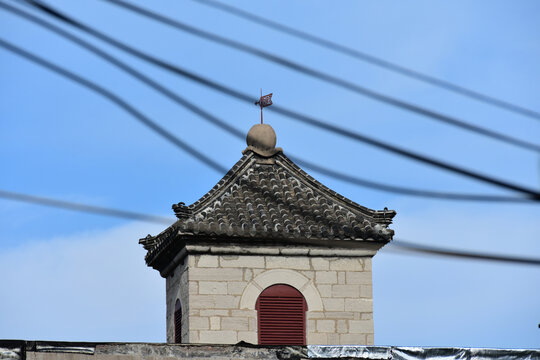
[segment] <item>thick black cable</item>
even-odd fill
[[[303,159],[298,158],[292,155],[288,155],[289,158],[302,167],[310,169],[320,174],[355,185],[366,187],[381,191],[403,195],[442,200],[470,201],[489,202],[524,203],[534,204],[534,200],[527,198],[493,195],[471,194],[433,191],[410,188],[381,183],[372,181],[329,169]]]
[[[531,199],[540,200],[540,194],[537,190],[530,189],[514,184],[459,167],[454,165],[403,149],[398,147],[340,127],[325,122],[275,105],[271,110],[294,119],[298,120],[311,125],[343,136],[355,140],[404,156],[433,166],[487,183],[527,194]]]
[[[0,40],[0,46],[7,50],[27,59],[44,67],[104,96],[125,110],[146,126],[179,148],[218,172],[224,174],[229,170],[186,143],[151,120],[134,108],[125,101],[107,90],[94,83],[43,59],[1,39]]]
[[[369,137],[356,132],[350,131],[314,118],[273,104],[269,109],[288,117],[357,141],[365,143],[407,158],[411,159],[436,167],[487,183],[526,194],[530,198],[536,200],[540,200],[540,193],[531,189],[458,167],[445,162],[441,161],[400,148]],[[136,49],[109,36],[95,29],[81,23],[54,10],[37,6],[37,8],[77,28],[102,40],[137,57],[173,73],[198,83],[232,97],[239,99],[252,105],[253,101],[253,96],[245,94],[184,69]]]
[[[362,142],[399,155],[436,167],[497,186],[527,194],[529,198],[540,200],[540,193],[535,190],[530,189],[488,176],[484,175],[468,170],[422,155],[391,145],[364,135],[329,124],[309,116],[298,113],[287,109],[274,105],[268,109],[288,117],[357,141]],[[122,50],[182,77],[186,78],[227,95],[252,104],[253,100],[253,96],[245,94],[184,69],[136,49],[109,36],[95,29],[83,24],[52,9],[35,5],[37,8],[55,17]],[[23,0],[23,2],[28,2],[28,0]]]
[[[337,43],[268,19],[262,17],[222,2],[211,0],[193,0],[200,3],[242,18],[254,23],[273,29],[318,45],[368,63],[394,72],[450,91],[497,107],[535,119],[540,121],[540,112],[535,111],[503,100],[492,97],[464,87],[411,69]]]
[[[508,135],[474,125],[450,116],[445,115],[435,111],[388,96],[320,71],[311,68],[257,48],[211,33],[164,16],[121,0],[104,0],[106,1],[139,14],[143,16],[148,17],[182,31],[259,57],[293,70],[357,93],[361,94],[370,98],[426,117],[444,123],[522,148],[540,153],[540,146],[536,144],[509,136]],[[41,1],[33,0],[26,0],[37,6],[42,7],[46,6]]]
[[[0,2],[0,9],[10,12],[49,30],[70,41],[84,48],[124,71],[167,97],[192,112],[204,118],[217,126],[241,139],[245,139],[245,134],[241,131],[231,126],[227,123],[213,116],[191,102],[187,100],[161,84],[142,73],[116,57],[85,40],[58,27],[53,24],[13,6]]]
[[[37,196],[10,191],[0,190],[0,198],[22,202],[69,210],[79,212],[89,213],[113,217],[123,218],[141,221],[151,222],[169,225],[173,223],[175,220],[171,218],[145,214],[136,212],[110,208],[60,200],[46,197]]]
[[[228,132],[241,140],[245,140],[245,133],[213,115],[165,87],[103,50],[76,36],[50,23],[12,6],[0,2],[0,8],[33,22],[83,47],[155,89],[195,114]],[[332,170],[292,155],[288,155],[292,160],[303,167],[333,178],[356,185],[387,192],[419,197],[452,200],[525,203],[531,203],[531,199],[506,196],[470,194],[453,193],[432,191],[402,187],[375,182]]]
[[[431,255],[455,257],[477,260],[495,261],[502,262],[507,262],[521,264],[536,265],[540,265],[540,259],[536,258],[527,258],[511,256],[506,256],[476,252],[468,252],[443,248],[422,245],[396,239],[389,244],[389,248],[395,248],[407,252],[412,252]]]
[[[15,201],[63,209],[78,212],[89,213],[112,217],[116,217],[163,224],[170,225],[176,220],[164,217],[139,213],[128,211],[91,205],[65,201],[51,198],[20,193],[0,189],[0,198]],[[437,255],[464,258],[475,260],[485,260],[523,264],[536,265],[540,265],[540,259],[530,258],[512,257],[474,252],[467,252],[427,246],[399,240],[396,239],[388,245],[388,249],[399,249],[406,252],[419,253],[425,255]]]

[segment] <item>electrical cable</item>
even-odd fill
[[[0,9],[4,10],[33,22],[67,39],[88,50],[143,82],[200,117],[208,121],[241,140],[245,140],[245,133],[204,110],[133,68],[105,51],[66,31],[50,23],[14,7],[0,2]],[[531,203],[531,199],[506,196],[453,193],[421,190],[378,183],[332,170],[292,155],[288,155],[294,162],[304,167],[333,178],[353,184],[362,186],[381,191],[419,197],[452,200],[482,201],[524,203]]]
[[[0,198],[34,204],[74,211],[78,212],[89,213],[107,216],[157,223],[169,225],[173,223],[175,219],[164,217],[123,210],[72,202],[45,197],[37,196],[15,192],[3,190],[0,189]]]
[[[518,147],[540,153],[540,145],[512,137],[495,131],[471,124],[453,117],[442,114],[438,112],[385,95],[329,74],[311,68],[257,48],[211,33],[164,16],[121,0],[103,0],[175,28],[179,30],[253,55],[267,60],[293,70],[357,93],[392,106],[421,115],[428,118],[441,122]],[[40,1],[34,0],[25,0],[37,7],[45,7],[59,13]]]
[[[475,91],[439,78],[434,77],[366,53],[314,35],[268,19],[262,17],[222,2],[211,0],[193,0],[199,3],[220,10],[249,21],[278,31],[340,53],[379,67],[423,82],[476,100],[491,105],[522,115],[538,120],[540,120],[540,113],[536,111]]]
[[[84,48],[124,71],[167,97],[173,101],[186,108],[190,111],[202,117],[231,134],[244,140],[246,135],[243,132],[216,118],[191,102],[182,97],[163,85],[147,76],[111,54],[90,43],[75,35],[70,33],[51,23],[30,14],[18,8],[0,2],[0,8],[13,14],[23,18],[49,30],[66,39]]]
[[[483,260],[503,262],[507,262],[532,265],[540,265],[540,259],[534,258],[527,258],[511,256],[506,256],[476,252],[468,252],[422,245],[401,240],[391,241],[389,245],[393,248],[399,249],[401,251],[418,253],[441,256],[446,256],[455,257],[478,260]]]
[[[394,193],[402,195],[433,199],[463,201],[495,202],[518,203],[522,203],[535,204],[536,202],[530,198],[510,196],[457,193],[433,191],[398,186],[376,182],[326,168],[312,162],[309,162],[292,155],[287,155],[291,160],[302,167],[309,169],[323,175],[352,184],[390,193]]]
[[[10,43],[0,39],[0,46],[7,50],[38,64],[79,84],[104,96],[122,108],[133,116],[142,123],[165,139],[208,166],[220,173],[226,173],[228,169],[211,159],[169,132],[148,118],[130,105],[125,101],[107,90],[94,83],[43,59],[20,48]]]
[[[345,129],[339,127],[300,113],[275,105],[270,108],[270,110],[291,118],[319,128],[390,152],[442,169],[487,183],[526,194],[530,198],[536,200],[540,200],[540,193],[535,190],[511,183],[478,173],[438,160],[400,148],[352,131]],[[253,100],[252,96],[237,91],[174,65],[145,53],[102,33],[97,30],[70,18],[52,11],[42,9],[42,10],[55,17],[124,51],[173,73],[213,89],[227,95],[252,104]],[[26,2],[29,0],[22,0]]]
[[[139,213],[128,211],[65,201],[56,199],[3,190],[0,189],[0,198],[21,202],[63,209],[78,212],[97,214],[112,217],[117,217],[163,224],[170,225],[176,220],[164,217]],[[464,258],[478,260],[504,262],[517,264],[540,265],[540,259],[532,258],[513,257],[492,254],[488,254],[476,252],[467,252],[436,247],[432,247],[395,239],[388,244],[388,248],[403,250],[404,252],[417,253],[424,255],[432,255]]]

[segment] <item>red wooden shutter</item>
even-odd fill
[[[177,343],[181,343],[181,331],[182,313],[181,304],[179,300],[177,299],[175,304],[174,321],[174,342]]]
[[[305,317],[305,313],[307,309],[307,305],[303,296],[299,291],[288,285],[278,284],[266,288],[260,295],[256,304],[256,309],[258,312],[258,336],[259,344],[264,345],[306,345]]]

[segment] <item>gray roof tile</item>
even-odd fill
[[[396,213],[392,210],[375,211],[362,206],[334,192],[311,177],[280,152],[270,157],[265,157],[248,150],[233,168],[222,178],[218,184],[199,200],[190,206],[180,203],[172,206],[179,220],[163,233],[155,237],[148,236],[139,242],[148,250],[147,258],[158,254],[176,234],[184,236],[207,238],[212,237],[247,239],[252,238],[285,240],[302,239],[371,241],[390,242],[394,231],[387,228]]]

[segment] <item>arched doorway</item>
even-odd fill
[[[258,312],[258,341],[260,345],[306,345],[306,321],[305,314],[307,310],[307,305],[303,296],[298,290],[291,286],[282,284],[277,284],[266,288],[259,296],[256,303],[256,309]]]

